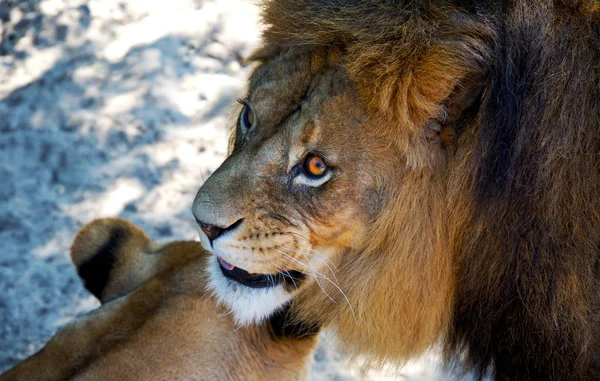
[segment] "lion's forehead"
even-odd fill
[[[352,151],[361,150],[357,145],[356,133],[362,133],[358,128],[362,120],[359,108],[353,103],[354,99],[350,96],[340,95],[331,96],[327,90],[328,82],[323,80],[324,86],[323,92],[314,90],[297,104],[287,107],[276,105],[277,101],[266,97],[257,101],[251,99],[259,121],[252,142],[248,144],[246,149],[252,152],[253,157],[260,160],[261,166],[267,170],[272,165],[288,171],[296,164],[309,152],[325,155],[331,164],[339,164],[344,158],[353,160],[357,157],[351,155]]]
[[[323,111],[323,106],[341,94],[353,93],[352,86],[348,80],[345,70],[342,66],[332,67],[315,72],[311,67],[312,53],[303,53],[287,52],[274,57],[256,68],[252,75],[248,92],[248,99],[253,105],[262,124],[273,125],[279,124],[296,111],[300,109],[304,111],[305,120],[312,119]]]
[[[248,98],[259,113],[259,121],[273,124],[280,121],[282,117],[290,114],[303,100],[312,80],[310,70],[309,61],[304,56],[290,55],[280,55],[256,68],[251,77],[248,93]]]

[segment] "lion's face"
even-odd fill
[[[288,301],[307,285],[335,281],[335,261],[348,250],[357,251],[364,244],[370,222],[380,205],[377,174],[384,173],[387,164],[378,159],[387,148],[386,140],[366,135],[363,128],[368,121],[355,98],[354,91],[339,66],[315,70],[315,58],[309,54],[283,53],[259,66],[252,75],[248,95],[244,100],[232,142],[231,154],[198,191],[193,207],[203,246],[215,255],[210,268],[212,287],[219,298],[231,307],[240,323],[262,319]]]

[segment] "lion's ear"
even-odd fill
[[[486,73],[482,71],[474,71],[460,81],[448,97],[445,103],[445,112],[442,119],[442,125],[458,130],[462,128],[462,123],[470,119],[477,110],[480,103],[486,79]]]
[[[478,112],[482,97],[486,78],[484,72],[475,72],[465,78],[458,84],[455,87],[443,104],[443,108],[440,115],[427,121],[424,126],[422,135],[424,141],[432,145],[443,147],[451,153],[456,142],[456,138],[461,132],[475,116]]]
[[[104,303],[131,290],[128,284],[133,282],[136,277],[133,273],[142,271],[138,258],[150,245],[151,241],[142,230],[126,220],[118,218],[105,218],[92,221],[81,229],[74,240],[71,247],[71,259],[77,270],[78,274],[82,279],[87,290]],[[124,282],[119,280],[124,278],[128,280]]]
[[[413,151],[423,135],[423,129],[431,119],[438,120],[443,125],[454,123],[459,120],[463,112],[473,106],[479,98],[488,71],[490,47],[493,33],[486,26],[462,20],[462,24],[454,25],[450,22],[430,36],[428,45],[421,42],[426,40],[424,36],[406,41],[387,42],[360,47],[360,51],[350,52],[348,67],[351,77],[355,80],[359,92],[367,102],[369,106],[388,121],[387,125],[397,126],[390,130],[390,138],[396,140],[401,148],[407,152]]]
[[[442,121],[446,124],[456,122],[464,111],[472,107],[479,100],[487,72],[486,50],[482,41],[471,38],[445,42],[434,48],[430,48],[426,55],[415,63],[413,68],[409,70],[410,83],[406,85],[406,110],[402,110],[402,100],[399,112],[404,111],[407,124],[411,124],[418,128],[426,123],[430,119],[434,118]]]

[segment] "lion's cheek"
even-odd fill
[[[368,229],[367,224],[363,221],[368,220],[362,216],[348,213],[311,229],[310,240],[314,249],[320,252],[328,251],[338,253],[342,252],[348,249],[359,249],[364,247]]]

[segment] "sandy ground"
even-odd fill
[[[0,373],[39,349],[62,325],[99,305],[82,287],[68,258],[68,248],[75,233],[83,224],[96,217],[123,216],[142,226],[155,240],[197,239],[190,206],[197,188],[225,158],[227,127],[231,122],[228,108],[242,92],[249,69],[240,62],[258,43],[258,9],[249,1],[172,0],[166,1],[130,0],[0,0],[0,248]],[[379,372],[363,370],[356,361],[350,364],[336,351],[329,337],[324,337],[315,358],[312,380],[449,380],[434,352],[398,370]]]

